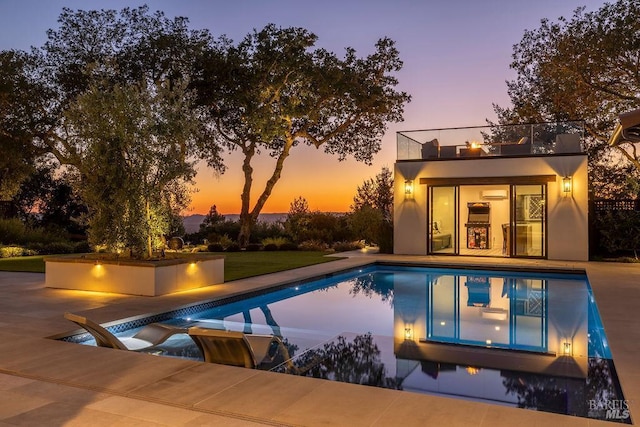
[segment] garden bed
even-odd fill
[[[150,296],[155,296],[224,283],[224,256],[194,254],[188,257],[153,260],[107,259],[85,256],[57,256],[45,257],[45,287],[55,288],[94,291]]]

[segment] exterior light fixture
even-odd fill
[[[404,337],[405,341],[408,341],[413,340],[413,330],[411,326],[405,326],[404,331]]]
[[[405,180],[405,199],[412,199],[414,194],[414,185],[413,180]]]
[[[566,356],[571,356],[572,354],[572,347],[571,342],[566,341],[564,342],[563,343],[562,350],[562,354]]]
[[[571,195],[572,191],[572,177],[570,176],[564,176],[562,179],[562,190],[564,197],[568,197]]]

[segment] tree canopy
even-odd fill
[[[36,160],[42,153],[31,143],[41,118],[38,94],[41,88],[30,76],[30,70],[29,57],[26,53],[17,51],[2,51],[0,55],[0,144],[2,151],[0,158],[0,200],[8,200],[17,193],[21,183],[36,169]]]
[[[293,148],[301,144],[324,148],[325,153],[336,155],[341,161],[349,156],[369,164],[374,154],[380,150],[382,137],[388,122],[402,121],[403,105],[411,99],[407,94],[394,90],[398,80],[391,74],[403,66],[393,41],[387,38],[377,41],[374,54],[359,59],[354,49],[348,47],[343,59],[322,48],[314,48],[318,37],[302,28],[278,28],[272,24],[259,31],[255,30],[235,46],[230,40],[221,40],[202,64],[201,77],[197,84],[201,102],[209,107],[215,121],[218,132],[212,143],[222,145],[232,150],[240,150],[244,157],[243,163],[244,183],[241,199],[241,223],[240,244],[248,243],[251,228],[280,178],[285,161]],[[276,159],[273,171],[251,206],[254,183],[252,162],[255,156],[263,152]]]
[[[638,176],[640,161],[634,146],[628,143],[622,144],[613,151],[606,144],[615,126],[619,114],[638,108],[640,97],[640,0],[619,0],[612,3],[606,3],[597,11],[585,12],[585,8],[578,8],[570,19],[561,17],[555,22],[546,19],[542,20],[539,28],[526,31],[520,42],[514,46],[512,67],[518,75],[514,80],[507,82],[508,91],[513,107],[505,108],[494,105],[500,123],[535,122],[584,119],[590,158],[591,180],[597,196],[629,194],[629,189],[624,180],[630,176]]]
[[[393,172],[387,167],[383,167],[380,173],[375,176],[364,181],[362,185],[358,187],[351,208],[353,212],[350,219],[351,228],[359,237],[367,241],[377,243],[381,253],[393,253]]]
[[[46,117],[34,135],[33,146],[51,153],[67,168],[89,209],[90,238],[94,244],[104,244],[113,249],[129,248],[134,255],[151,254],[155,241],[170,230],[171,217],[189,204],[185,185],[195,174],[195,145],[212,137],[207,110],[197,106],[190,85],[197,57],[205,52],[212,42],[209,32],[188,30],[186,18],[167,19],[162,12],[150,13],[145,5],[136,9],[89,11],[74,11],[64,8],[59,19],[60,27],[47,33],[48,41],[28,56],[33,76],[43,88],[38,113]],[[222,171],[222,163],[215,146],[209,149],[209,164]]]

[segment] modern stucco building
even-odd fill
[[[561,260],[588,260],[588,188],[587,155],[582,151],[583,126],[581,122],[566,122],[523,125],[406,131],[397,133],[398,155],[395,167],[394,254],[437,254],[539,258]]]

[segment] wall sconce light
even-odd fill
[[[404,337],[405,341],[412,341],[413,339],[413,330],[411,326],[405,326],[404,331]]]
[[[571,356],[572,354],[572,347],[571,342],[567,341],[564,341],[562,347],[562,354],[565,356]]]
[[[562,190],[564,197],[568,197],[571,195],[572,189],[572,177],[570,176],[564,176],[562,179]]]
[[[405,199],[412,199],[414,194],[414,185],[413,180],[405,180]]]

